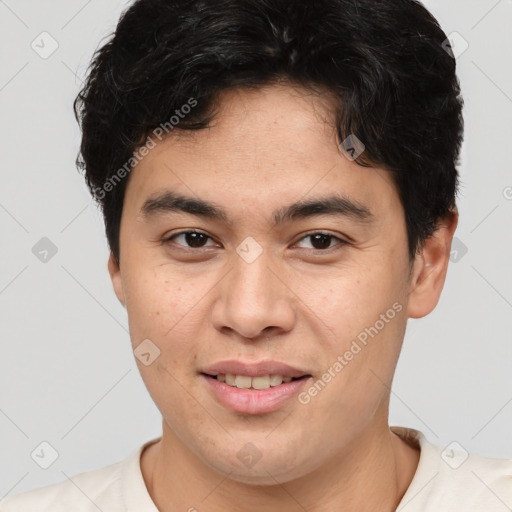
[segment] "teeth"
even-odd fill
[[[279,385],[283,382],[283,377],[279,375],[271,375],[269,378],[271,387],[272,386],[276,386]]]
[[[254,377],[246,376],[244,375],[220,374],[216,376],[218,381],[223,382],[233,387],[236,387],[242,389],[249,389],[251,388],[261,390],[280,385],[280,384],[289,382],[293,379],[290,377],[284,377],[280,375],[269,375]]]
[[[252,380],[252,387],[256,389],[267,389],[271,386],[272,382],[270,376],[266,375],[268,376],[262,376],[254,377],[249,380]]]
[[[235,384],[237,388],[248,389],[252,386],[251,385],[252,378],[248,376],[244,376],[238,375],[235,378]]]

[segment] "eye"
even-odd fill
[[[212,239],[207,234],[199,231],[181,231],[183,232],[176,233],[164,239],[163,242],[167,243],[171,241],[175,241],[181,237],[185,244],[177,243],[179,246],[192,249],[199,249],[210,246],[204,244],[208,239]],[[338,242],[334,245],[342,246],[349,243],[329,233],[319,232],[310,232],[299,241],[310,239],[314,250],[324,251],[332,248],[331,243],[333,240]]]
[[[301,239],[302,240],[310,239],[313,246],[312,248],[317,250],[324,251],[331,248],[331,241],[335,240],[339,242],[334,245],[342,246],[348,244],[348,242],[337,237],[329,233],[319,232],[313,232],[308,234]]]
[[[212,238],[202,232],[198,231],[182,231],[184,232],[177,233],[163,240],[164,243],[183,237],[183,240],[189,245],[184,245],[180,243],[176,244],[183,247],[188,248],[201,248],[206,246],[204,244],[207,240]]]

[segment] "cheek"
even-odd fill
[[[126,291],[126,305],[129,321],[131,338],[134,345],[144,339],[148,338],[152,340],[163,349],[170,345],[180,344],[180,340],[184,340],[184,331],[188,322],[195,316],[202,290],[195,282],[186,282],[177,276],[167,264],[144,271],[140,266],[136,275],[131,275],[125,279],[123,285]]]
[[[144,271],[139,267],[137,274],[132,274],[124,282],[127,292],[127,308],[130,336],[140,374],[150,394],[160,410],[179,410],[183,401],[182,383],[189,381],[195,367],[196,352],[197,326],[202,324],[197,322],[198,315],[205,314],[200,311],[200,296],[205,294],[197,284],[180,282],[175,275],[169,275],[171,269],[167,264]],[[145,340],[150,340],[158,349],[151,348],[153,360],[147,365],[137,357],[137,346]]]
[[[324,324],[331,328],[336,334],[336,343],[339,349],[353,339],[363,330],[376,322],[381,314],[385,313],[395,302],[402,300],[401,287],[397,276],[389,271],[389,267],[384,271],[381,266],[373,265],[362,271],[357,267],[343,269],[338,272],[330,274],[327,279],[319,280],[309,279],[306,287],[308,299],[306,303],[313,312],[323,320]]]

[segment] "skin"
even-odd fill
[[[224,91],[211,129],[175,133],[161,142],[133,169],[127,185],[120,231],[120,266],[111,255],[108,266],[116,295],[127,310],[133,349],[148,338],[160,349],[160,355],[147,367],[137,361],[143,380],[163,417],[162,439],[142,452],[141,468],[149,493],[159,510],[258,511],[394,511],[415,473],[420,453],[389,430],[388,420],[390,389],[408,318],[423,318],[435,308],[444,283],[457,213],[447,217],[411,263],[409,258],[403,209],[390,174],[382,168],[363,168],[340,153],[327,98],[283,83],[254,90]],[[317,380],[349,347],[353,340],[398,301],[403,309],[306,405],[293,398],[273,413],[255,415],[235,413],[218,402],[197,373],[206,365],[225,359],[252,361],[275,359],[306,370]],[[373,221],[366,224],[347,217],[318,216],[294,221],[272,228],[271,212],[298,200],[329,195],[336,190],[371,209]],[[231,225],[176,211],[145,219],[140,210],[146,198],[165,189],[211,201],[227,210]],[[250,265],[235,250],[250,235],[264,250]],[[256,446],[263,456],[252,468],[242,465],[236,454],[247,442]],[[201,247],[191,247],[183,235],[165,243],[161,240],[187,228],[208,234]],[[318,248],[306,233],[323,231],[351,243],[340,246],[334,237],[327,249]]]

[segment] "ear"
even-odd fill
[[[458,212],[455,210],[440,221],[438,229],[425,241],[421,250],[416,256],[413,266],[411,279],[409,285],[408,318],[420,318],[426,316],[434,309],[438,302],[443,288],[450,259],[451,244],[458,221]]]
[[[120,269],[119,265],[114,256],[111,250],[108,262],[108,269],[113,286],[116,295],[120,302],[125,306],[125,299]]]

